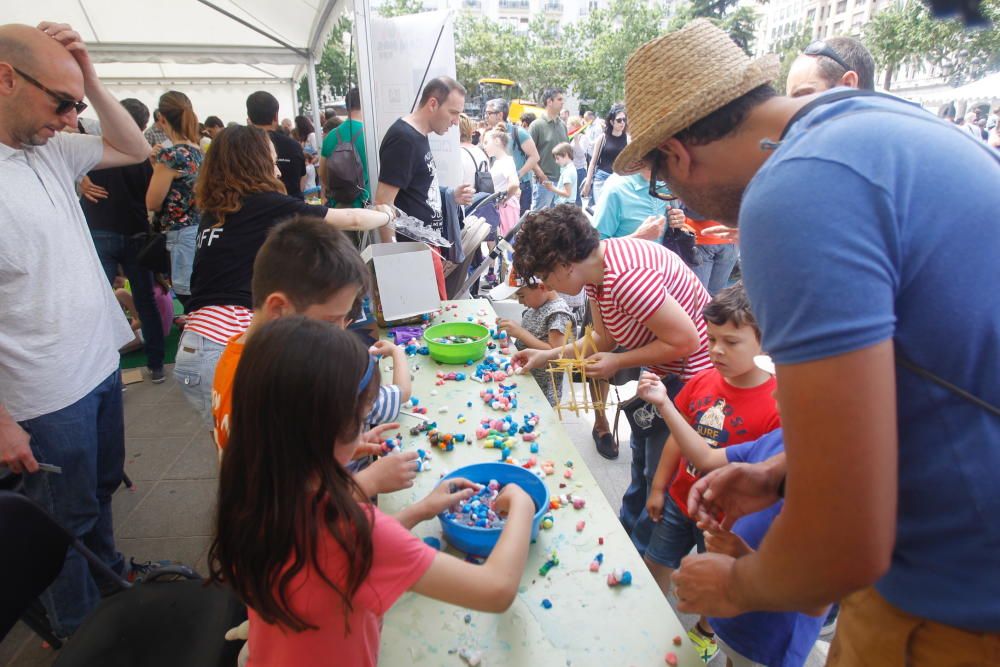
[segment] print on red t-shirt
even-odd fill
[[[757,439],[780,426],[780,419],[773,393],[775,385],[773,376],[766,383],[750,388],[739,388],[729,384],[714,367],[698,374],[687,383],[676,397],[675,404],[682,415],[713,448],[721,448]],[[669,490],[670,496],[686,516],[689,490],[701,473],[683,457],[679,461],[677,471]]]

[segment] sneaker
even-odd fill
[[[834,604],[831,608],[824,622],[819,635],[820,639],[830,641],[835,633],[837,624],[837,618],[839,614],[839,604]]]
[[[718,652],[719,648],[714,636],[710,637],[705,636],[698,628],[697,624],[686,633],[694,647],[697,654],[706,663],[710,662]]]
[[[152,384],[159,384],[165,382],[165,375],[162,367],[158,369],[149,369]]]
[[[172,561],[168,560],[138,562],[133,558],[129,558],[128,571],[125,577],[130,583],[136,583],[140,582],[147,576],[156,569],[174,564]]]

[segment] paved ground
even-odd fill
[[[124,397],[126,424],[126,471],[134,482],[134,489],[119,489],[114,499],[114,514],[118,546],[125,555],[140,560],[170,559],[190,564],[202,574],[206,573],[206,555],[210,539],[212,513],[216,487],[217,465],[215,451],[209,434],[174,382],[168,365],[167,381],[160,386],[145,382],[129,385]],[[591,439],[591,423],[587,415],[578,418],[570,415],[563,421],[581,456],[593,473],[604,494],[616,509],[629,482],[630,454],[628,448],[629,431],[627,421],[621,418],[619,434],[623,444],[620,458],[611,462],[598,455]],[[0,645],[0,667],[48,667],[54,659],[54,652],[42,646],[42,641],[22,625],[18,625]],[[622,400],[631,397],[635,387],[634,383],[620,389]],[[726,661],[720,656],[711,662],[712,667],[722,667]],[[694,617],[682,616],[687,627],[694,624]],[[821,665],[821,661],[810,661],[810,667]]]

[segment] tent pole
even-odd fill
[[[370,0],[353,0],[354,25],[353,29],[356,33],[358,85],[362,110],[369,178],[373,195],[378,180],[379,166],[379,139],[384,132],[380,126],[375,107],[375,86],[372,73],[374,68],[372,48],[371,21],[372,17]]]
[[[316,68],[316,62],[315,55],[310,53],[308,58],[307,71],[309,94],[311,105],[314,128],[316,135],[317,141],[321,146],[323,141],[322,130],[322,124],[320,121],[319,99],[317,87]]]

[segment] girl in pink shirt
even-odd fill
[[[346,468],[377,392],[379,375],[362,343],[351,333],[299,316],[287,316],[267,324],[248,341],[235,375],[231,435],[221,470],[215,537],[210,552],[211,577],[232,587],[249,607],[249,666],[377,665],[382,616],[408,590],[471,609],[500,613],[512,605],[526,562],[534,503],[517,485],[506,486],[497,501],[497,507],[508,514],[506,525],[492,554],[483,566],[476,566],[427,546],[407,529],[470,497],[477,486],[466,480],[453,480],[392,518],[369,504]]]

